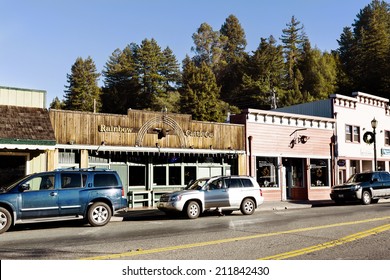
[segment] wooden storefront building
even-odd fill
[[[133,110],[129,109],[127,115],[106,114],[58,110],[50,110],[50,116],[56,140],[56,149],[48,152],[50,159],[48,169],[75,167],[85,168],[89,167],[104,168],[109,168],[117,171],[121,177],[124,185],[129,190],[130,206],[153,206],[161,193],[185,187],[190,180],[207,176],[237,174],[246,174],[245,143],[245,125],[194,121],[189,115]]]

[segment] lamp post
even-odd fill
[[[373,136],[374,152],[374,171],[377,171],[377,162],[376,145],[376,130],[378,123],[378,122],[375,118],[374,116],[374,118],[371,122],[371,125],[373,129]]]

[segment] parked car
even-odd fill
[[[188,218],[193,219],[198,218],[201,212],[219,209],[225,213],[229,214],[236,210],[240,210],[243,214],[248,215],[253,214],[256,208],[263,203],[264,200],[259,185],[254,178],[247,176],[217,176],[215,177],[199,179],[191,183],[183,190],[161,195],[157,208],[165,213],[180,212],[184,213]]]
[[[349,178],[345,184],[334,186],[331,189],[331,193],[330,195],[331,199],[337,203],[348,201],[356,201],[360,200],[362,204],[367,205],[371,203],[377,203],[380,198],[390,198],[390,173],[385,171],[377,171],[375,172],[357,173],[353,175]]]
[[[1,189],[0,194],[0,233],[7,231],[12,225],[23,223],[77,219],[83,218],[93,226],[104,226],[109,222],[113,213],[128,206],[121,180],[116,172],[111,170],[85,169],[60,169],[55,171],[38,173],[27,176],[7,187]]]

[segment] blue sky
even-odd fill
[[[192,36],[200,25],[205,22],[212,26],[217,31],[231,13],[237,17],[246,34],[247,44],[246,52],[252,52],[258,47],[261,37],[268,37],[272,34],[277,40],[281,37],[282,31],[293,15],[303,24],[312,45],[324,51],[337,50],[337,42],[344,27],[352,25],[359,11],[369,4],[372,0],[156,0],[0,0],[0,86],[47,90],[47,106],[56,96],[63,100],[65,86],[68,82],[66,77],[77,57],[86,58],[91,55],[100,73],[103,69],[106,62],[115,49],[122,49],[129,43],[141,43],[143,39],[155,39],[161,48],[170,47],[180,63],[186,54],[193,56],[191,49],[193,45]]]

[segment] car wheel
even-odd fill
[[[256,207],[255,203],[252,199],[248,198],[245,198],[242,203],[240,209],[242,213],[242,214],[247,215],[252,215],[254,212]]]
[[[370,192],[365,190],[364,192],[363,190],[362,197],[362,203],[365,205],[369,205],[371,202],[371,196]]]
[[[2,207],[0,207],[0,234],[6,232],[10,227],[12,222],[12,218],[11,215],[8,210]]]
[[[200,208],[199,204],[195,201],[192,201],[188,203],[186,209],[186,213],[187,217],[191,219],[195,219],[199,217],[200,213]]]
[[[93,226],[103,226],[107,224],[110,220],[112,215],[111,209],[106,203],[100,202],[96,202],[91,205],[88,211],[88,222]]]

